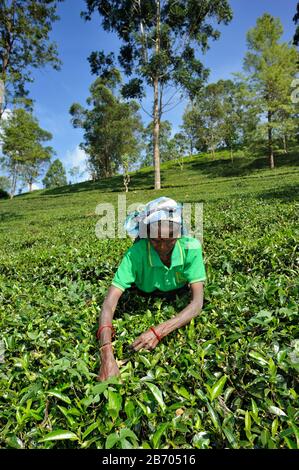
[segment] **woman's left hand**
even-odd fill
[[[147,331],[143,333],[138,337],[136,339],[133,343],[132,346],[135,351],[138,351],[143,348],[146,349],[153,350],[157,345],[159,341],[155,335],[152,330],[147,330]]]

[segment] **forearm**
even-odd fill
[[[101,381],[106,380],[110,377],[115,376],[119,376],[120,372],[116,361],[113,354],[112,339],[112,322],[115,310],[119,299],[122,294],[121,290],[113,286],[110,286],[106,297],[103,303],[99,318],[99,334],[97,335],[100,343],[101,364],[98,379]]]
[[[155,328],[158,333],[162,338],[164,337],[173,331],[186,325],[195,317],[199,314],[202,308],[203,302],[191,301],[178,315],[157,326]]]
[[[112,343],[112,329],[108,327],[102,329],[99,337],[101,364],[103,368],[108,365],[110,361],[114,361],[114,357]],[[104,303],[100,314],[99,321],[99,327],[106,325],[112,325],[112,321],[114,314],[115,309],[108,304],[108,305]]]
[[[105,305],[105,303],[104,302],[99,318],[99,328],[106,325],[111,325],[112,327],[112,322],[114,314],[114,309],[109,305]],[[105,343],[110,343],[112,338],[112,329],[108,327],[102,329],[100,335],[99,339],[100,341],[100,345],[107,344]]]

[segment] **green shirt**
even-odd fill
[[[157,289],[163,291],[168,291],[182,287],[187,283],[192,283],[206,280],[206,274],[202,254],[201,243],[193,237],[183,236],[176,241],[171,256],[171,264],[169,268],[162,262],[158,254],[148,239],[144,238],[133,244],[126,252],[112,280],[112,284],[123,291],[128,288],[134,283],[139,289],[145,292],[151,292]]]

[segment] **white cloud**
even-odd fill
[[[12,112],[10,109],[5,109],[1,117],[1,121],[2,119],[3,121],[8,119],[8,118]],[[2,149],[1,134],[1,128],[0,130],[0,153],[2,153]]]
[[[74,149],[70,150],[67,150],[66,154],[63,160],[68,170],[73,167],[75,167],[75,166],[80,168],[80,173],[83,173],[82,177],[77,180],[79,181],[77,182],[86,180],[88,173],[86,169],[87,156],[85,152],[77,145]]]
[[[12,111],[13,110],[7,109],[5,109],[1,117],[1,119],[6,120],[7,120],[7,118],[11,115]]]
[[[86,155],[84,151],[78,146],[76,146],[75,149],[66,151],[66,155],[65,160],[69,167],[77,166],[80,166],[80,168],[84,166],[86,161]]]
[[[37,190],[42,189],[42,185],[41,184],[33,183],[32,188],[32,190]]]

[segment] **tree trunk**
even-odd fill
[[[12,50],[13,43],[12,34],[12,26],[13,22],[11,17],[6,19],[7,25],[7,33],[5,39],[5,45],[2,56],[2,62],[0,92],[0,121],[2,118],[2,116],[5,110],[6,103],[5,102],[5,87],[8,67]],[[15,12],[15,6],[13,3],[13,11],[12,15],[14,16]]]
[[[160,168],[159,138],[160,125],[159,106],[159,79],[156,75],[153,82],[154,90],[154,106],[153,113],[154,117],[153,138],[154,155],[153,161],[154,159],[155,183],[155,189],[161,189]],[[155,49],[156,54],[159,54],[160,50],[160,0],[157,0],[157,10],[156,23],[157,31]]]
[[[109,171],[109,162],[110,156],[107,147],[105,147],[104,154],[104,177],[106,178],[110,176]]]
[[[31,181],[30,180],[28,184],[29,186],[29,192],[32,192],[32,188],[33,182]]]
[[[12,175],[12,181],[10,194],[10,198],[11,200],[14,196],[16,190],[17,176],[17,169],[18,168],[14,167]]]
[[[4,105],[5,101],[5,88],[6,74],[6,70],[8,66],[8,55],[4,53],[3,61],[2,66],[0,82],[0,121],[1,119],[5,109]]]
[[[284,133],[283,138],[283,143],[284,153],[287,154],[287,147],[286,136]]]
[[[230,152],[232,164],[234,162],[233,158],[233,154],[232,147],[230,147]]]
[[[4,81],[0,79],[0,121],[4,112],[4,98],[5,90]]]
[[[272,170],[275,167],[274,162],[273,148],[272,129],[271,123],[272,115],[272,114],[269,110],[268,113],[268,151],[269,165]]]
[[[154,154],[154,159],[155,181],[155,189],[161,189],[160,172],[160,164],[159,141],[159,136],[160,124],[159,120],[158,99],[158,80],[154,80],[154,127],[153,132]]]
[[[193,156],[193,147],[194,149],[193,144],[193,140],[191,137],[190,142],[190,146],[191,156]]]

